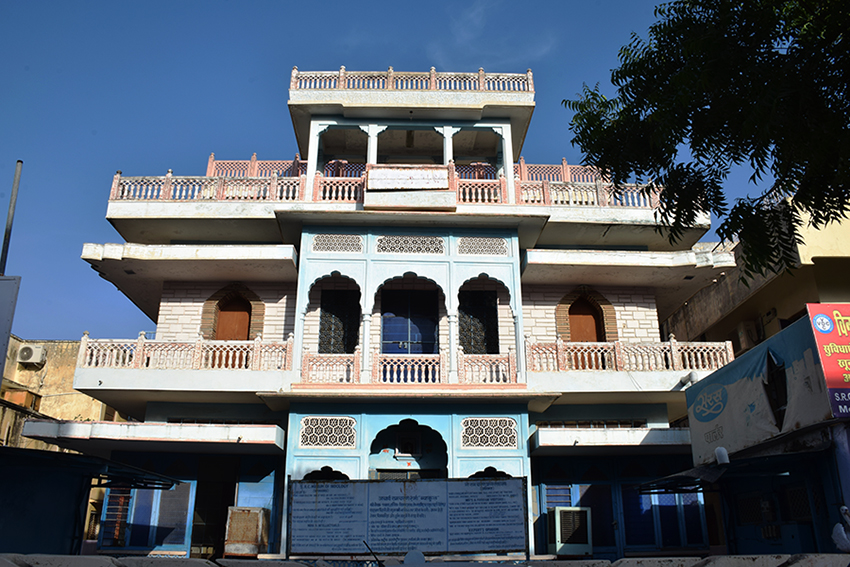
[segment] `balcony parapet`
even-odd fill
[[[292,362],[291,357],[293,342],[292,334],[285,342],[264,342],[259,335],[254,341],[218,341],[199,338],[196,342],[154,341],[147,340],[144,332],[140,332],[138,339],[134,341],[102,339],[90,339],[87,331],[82,338],[77,363],[78,368],[190,370],[251,370],[256,371],[291,370]]]
[[[256,160],[255,153],[251,160],[216,161],[211,154],[206,176],[175,176],[170,169],[165,176],[146,176],[124,177],[119,170],[114,176],[110,196],[110,201],[245,202],[291,202],[362,203],[369,169],[394,166],[349,163],[343,160],[332,161],[310,181],[306,178],[304,163],[296,156],[294,160]],[[528,164],[521,158],[514,168],[515,205],[583,207],[610,207],[652,209],[659,205],[658,193],[633,184],[616,190],[592,168],[567,164],[565,159],[561,164]],[[509,204],[506,181],[491,164],[450,165],[446,166],[449,172],[449,191],[455,193],[458,204],[481,205],[498,205]]]
[[[429,91],[479,91],[502,92],[534,92],[533,77],[530,69],[524,74],[486,73],[480,67],[477,73],[455,73],[437,72],[433,66],[429,72],[395,72],[391,66],[387,71],[370,72],[348,71],[343,65],[338,72],[332,71],[304,72],[293,66],[291,77],[290,90],[406,90]]]
[[[444,349],[439,354],[401,355],[381,354],[378,348],[371,351],[371,370],[367,376],[372,384],[392,385],[397,387],[443,385],[448,384],[448,352]],[[307,352],[303,354],[302,371],[302,384],[330,384],[345,385],[361,383],[361,351],[359,346],[353,354],[322,354]],[[470,385],[478,384],[489,385],[517,384],[517,370],[516,355],[513,349],[506,355],[465,355],[459,348],[458,357],[458,383]]]
[[[526,346],[528,371],[535,372],[597,371],[601,370],[638,372],[643,371],[714,371],[731,362],[734,358],[731,342],[678,342],[671,336],[670,342],[648,343],[632,343],[619,341],[600,343],[568,343],[559,339],[553,343],[535,343],[527,340]]]

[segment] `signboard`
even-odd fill
[[[808,304],[807,309],[813,330],[830,400],[833,415],[838,418],[850,418],[850,304]]]
[[[446,166],[418,167],[389,167],[383,166],[369,169],[367,176],[367,190],[371,191],[378,190],[388,191],[395,190],[449,190],[448,170]]]
[[[364,541],[377,553],[404,553],[414,550],[433,553],[527,552],[527,529],[526,478],[401,481],[292,481],[290,487],[289,554],[368,554]]]
[[[803,318],[686,390],[691,437],[691,446],[695,466],[715,462],[715,448],[722,447],[731,453],[757,445],[780,435],[831,419],[830,399],[820,362],[814,333],[809,318]]]

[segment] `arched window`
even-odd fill
[[[582,285],[577,287],[563,297],[555,308],[556,327],[558,335],[564,342],[614,342],[618,340],[617,318],[614,307],[608,299],[600,293],[590,287]]]
[[[245,299],[239,295],[233,295],[222,299],[218,306],[218,316],[216,324],[215,335],[215,340],[227,340],[244,341],[249,339],[249,334],[251,318],[251,304]]]

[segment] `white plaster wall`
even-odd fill
[[[155,340],[192,341],[197,340],[200,330],[204,301],[231,282],[164,282]],[[268,341],[282,341],[294,331],[295,311],[295,284],[277,283],[249,283],[243,284],[259,296],[265,306],[263,338]]]
[[[602,287],[593,287],[613,305],[617,320],[618,337],[621,342],[660,342],[659,325],[654,291],[644,288]],[[524,333],[531,336],[533,342],[554,342],[557,338],[557,330],[555,316],[555,309],[562,298],[576,287],[571,285],[562,287],[531,285],[523,285],[523,301]]]

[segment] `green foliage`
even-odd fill
[[[794,267],[800,229],[806,221],[817,227],[845,218],[850,208],[850,87],[850,10],[844,0],[679,0],[656,7],[657,22],[650,27],[646,41],[635,35],[620,51],[620,66],[611,73],[618,95],[610,100],[586,84],[578,99],[562,101],[575,115],[570,125],[574,142],[585,152],[585,163],[599,168],[619,188],[634,176],[649,188],[664,187],[658,221],[670,227],[670,238],[676,240],[701,212],[711,212],[723,219],[717,233],[724,239],[740,238],[743,247],[745,277]],[[722,186],[732,166],[751,165],[754,180],[772,179],[760,195],[738,199],[729,210]]]

